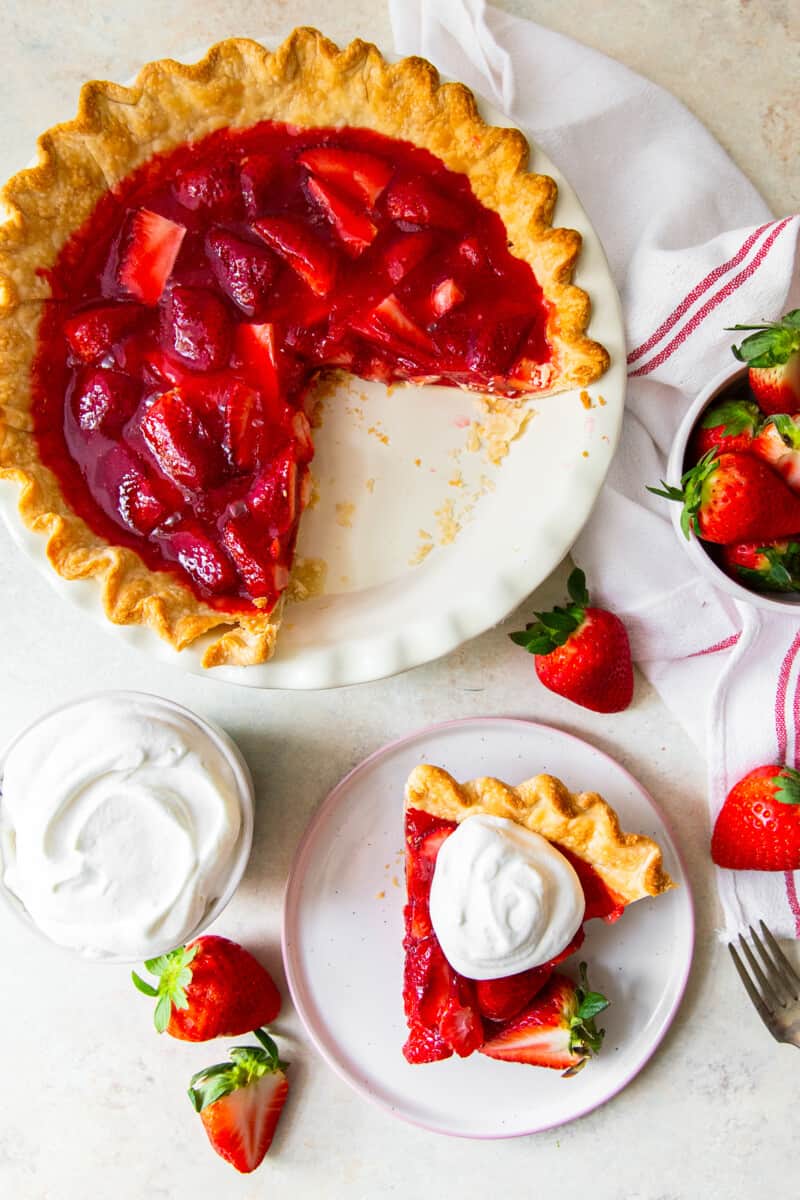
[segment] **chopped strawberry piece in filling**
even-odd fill
[[[309,465],[314,451],[307,398],[319,373],[335,367],[380,382],[421,381],[514,395],[548,385],[554,369],[546,335],[549,309],[530,267],[512,255],[502,220],[477,200],[467,180],[425,150],[363,129],[302,129],[265,121],[247,130],[225,129],[146,162],[105,196],[48,273],[54,297],[41,320],[33,375],[35,432],[42,460],[56,475],[66,500],[99,536],[137,552],[150,569],[170,571],[203,602],[224,611],[272,608],[288,581],[300,515],[310,493]],[[425,1032],[421,1054],[470,1043],[476,1029],[473,991],[449,988],[440,1013],[449,1041]],[[425,904],[414,910],[418,936],[430,932]]]
[[[405,814],[407,904],[404,911],[405,933],[403,944],[405,955],[403,996],[409,1035],[402,1052],[410,1063],[437,1061],[455,1054],[465,1056],[481,1049],[486,1039],[494,1037],[492,1029],[519,1016],[549,984],[556,966],[578,950],[585,939],[582,926],[572,940],[552,961],[514,975],[491,980],[471,981],[458,974],[446,960],[430,922],[429,895],[437,855],[442,844],[456,828],[456,824],[411,807]],[[577,870],[586,898],[585,921],[595,916],[615,921],[625,905],[613,895],[590,865],[561,847],[557,847]]]

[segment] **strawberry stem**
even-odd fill
[[[585,620],[585,609],[589,602],[589,595],[584,572],[576,567],[570,575],[567,584],[567,589],[573,603],[567,606],[556,606],[549,612],[535,613],[537,620],[528,624],[524,631],[513,632],[509,636],[512,641],[534,655],[547,655],[560,646],[564,645]]]
[[[755,325],[738,325],[727,327],[727,331],[741,331],[750,332],[750,336],[744,339],[740,346],[732,346],[732,353],[737,360],[744,362],[751,368],[762,369],[785,364],[792,355],[800,350],[800,308],[785,314],[778,322]]]

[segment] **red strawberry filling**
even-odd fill
[[[383,382],[421,379],[508,394],[547,384],[554,369],[545,333],[549,309],[530,267],[509,252],[503,221],[476,199],[465,176],[452,172],[428,152],[359,128],[297,130],[267,121],[246,131],[225,130],[150,160],[103,198],[86,224],[69,240],[49,274],[54,299],[42,319],[34,375],[34,420],[42,461],[57,475],[67,501],[97,534],[136,550],[151,569],[173,571],[205,602],[228,609],[271,608],[287,583],[300,513],[308,495],[307,466],[314,452],[303,397],[322,369],[336,367]],[[464,1025],[461,984],[448,1012],[455,1042],[476,1036]]]
[[[548,983],[556,965],[577,951],[585,940],[582,926],[571,943],[550,962],[524,972],[495,980],[473,981],[458,974],[446,960],[430,921],[429,896],[436,858],[443,841],[456,829],[456,823],[436,818],[421,810],[408,809],[405,820],[407,903],[405,909],[405,962],[403,995],[409,1035],[402,1052],[410,1063],[432,1062],[450,1057],[454,1053],[463,1057],[474,1052],[496,1033],[499,1024],[514,1019]],[[592,867],[561,846],[557,846],[574,867],[582,885],[586,901],[585,920],[599,917],[611,923],[623,913],[624,903],[610,891]]]

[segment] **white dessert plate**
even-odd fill
[[[589,333],[608,348],[612,363],[607,373],[589,389],[591,408],[586,408],[579,389],[530,403],[534,416],[500,465],[491,464],[484,450],[467,451],[470,422],[479,417],[475,398],[458,389],[415,386],[388,388],[352,378],[326,393],[323,426],[316,431],[314,470],[320,502],[304,514],[297,553],[326,563],[325,593],[288,607],[275,656],[262,666],[213,668],[213,677],[257,688],[327,688],[385,677],[439,657],[503,619],[552,571],[568,551],[589,516],[616,448],[623,412],[626,377],[624,337],[620,303],[601,244],[569,183],[542,151],[532,145],[531,169],[553,176],[560,188],[553,224],[579,229],[584,240],[575,281],[590,294],[594,311]],[[188,672],[202,674],[203,639],[179,653],[142,626],[112,626],[105,617],[95,581],[63,581],[47,562],[43,538],[24,529],[17,514],[17,486],[0,482],[0,511],[14,540],[61,594],[78,605],[113,635]],[[481,99],[482,116],[496,125],[510,124],[501,113]]]
[[[653,799],[621,765],[589,744],[554,728],[514,719],[479,717],[431,727],[383,747],[348,774],[320,806],[297,851],[284,899],[283,956],[292,999],[317,1050],[355,1090],[396,1116],[435,1132],[471,1138],[502,1138],[533,1133],[574,1120],[612,1098],[641,1070],[664,1036],[680,1004],[690,968],[694,937],[692,898],[679,852]],[[545,771],[559,776],[573,790],[597,790],[616,808],[624,828],[656,837],[664,852],[667,869],[679,886],[662,897],[636,902],[615,925],[590,921],[580,958],[588,962],[591,985],[607,995],[612,1003],[600,1020],[607,1033],[601,1054],[571,1080],[554,1071],[491,1060],[480,1055],[423,1065],[408,1065],[401,1054],[406,1034],[402,997],[403,957],[403,787],[410,770],[425,760],[438,764],[461,780],[492,774],[513,783]],[[565,969],[574,975],[578,963],[571,960]]]

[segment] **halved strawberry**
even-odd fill
[[[738,543],[724,547],[722,553],[725,567],[729,574],[746,585],[763,591],[791,592],[800,590],[800,540],[779,539],[764,543],[756,541]]]
[[[252,218],[256,216],[262,211],[267,199],[269,186],[275,175],[277,164],[274,156],[266,154],[252,154],[242,158],[240,173],[240,186],[248,215]]]
[[[116,445],[103,458],[97,475],[112,502],[114,512],[118,513],[127,526],[139,534],[148,535],[168,516],[170,510],[151,479],[147,475],[143,466],[124,446]]]
[[[732,347],[733,354],[739,361],[747,363],[749,386],[762,411],[768,415],[797,411],[800,406],[800,308],[785,314],[778,322],[755,325],[735,325],[730,331],[752,331],[739,347]]]
[[[241,1173],[250,1173],[258,1167],[269,1149],[288,1093],[288,1083],[285,1072],[286,1064],[281,1061],[274,1041],[262,1030],[255,1030],[254,1035],[262,1046],[235,1047],[230,1052],[232,1064],[219,1064],[196,1073],[191,1079],[189,1097],[195,1109],[199,1112],[212,1149]]]
[[[83,368],[77,377],[71,397],[72,409],[80,429],[86,433],[100,432],[108,436],[117,436],[138,407],[141,395],[141,387],[138,381],[123,373],[99,367]]]
[[[241,190],[236,166],[230,162],[185,169],[179,172],[173,188],[176,197],[181,205],[192,212],[202,209],[211,211],[220,216],[234,216],[241,205]]]
[[[334,188],[318,179],[310,177],[306,186],[311,197],[319,206],[350,254],[355,258],[365,251],[375,238],[378,231],[377,226],[362,212],[356,210],[338,194]]]
[[[365,205],[372,208],[391,178],[394,168],[385,160],[367,153],[324,146],[305,151],[298,160],[318,177],[332,183],[337,187]]]
[[[437,244],[437,237],[429,231],[421,231],[414,233],[401,233],[387,246],[382,256],[382,263],[391,281],[396,284],[406,276],[432,252]]]
[[[475,986],[478,1006],[483,1016],[495,1022],[504,1022],[516,1016],[541,990],[549,980],[555,968],[550,964],[544,964],[511,976],[492,980],[478,980]]]
[[[247,374],[267,396],[276,397],[280,390],[277,339],[274,323],[259,324],[241,323],[236,328],[236,351]]]
[[[229,592],[235,590],[237,579],[232,565],[211,538],[195,522],[187,522],[180,528],[168,531],[162,539],[185,571],[204,588],[213,593]]]
[[[262,398],[258,392],[239,379],[233,378],[228,382],[221,400],[224,428],[224,448],[232,464],[237,468],[244,470],[252,469],[260,462],[266,448],[266,415]]]
[[[447,278],[437,285],[433,292],[431,299],[431,307],[434,317],[438,318],[443,316],[463,301],[464,293],[453,278]]]
[[[574,1075],[583,1067],[590,1056],[599,1052],[605,1031],[596,1029],[594,1018],[609,1005],[606,996],[589,990],[585,962],[580,966],[580,986],[576,985],[564,975],[556,973],[530,1007],[504,1026],[484,1043],[479,1052],[492,1058],[563,1070],[565,1075]]]
[[[336,260],[331,250],[312,234],[304,221],[290,216],[271,216],[254,221],[253,228],[275,252],[280,255],[317,295],[327,295],[332,288],[336,273]]]
[[[192,405],[187,401],[177,388],[156,397],[141,419],[141,430],[147,446],[164,475],[178,485],[195,490],[205,488],[216,483],[224,472],[224,460],[220,446],[211,436]]]
[[[268,539],[264,533],[248,515],[230,518],[223,527],[221,537],[226,550],[233,561],[252,598],[261,598],[278,595],[288,584],[289,578],[288,569],[282,564],[272,561],[265,544]]]
[[[247,497],[247,502],[252,512],[263,519],[268,520],[268,528],[271,535],[282,535],[290,530],[297,516],[297,494],[298,472],[294,454],[286,452],[265,466],[254,482]]]
[[[751,452],[771,465],[783,478],[792,490],[800,492],[800,412],[793,415],[782,413],[770,416],[764,423],[750,446]]]
[[[384,199],[386,211],[392,219],[405,225],[412,225],[449,230],[457,229],[463,218],[463,214],[459,207],[442,194],[432,183],[420,176],[395,182],[387,192]]]
[[[162,345],[194,370],[203,371],[218,370],[227,364],[232,346],[233,328],[224,303],[212,292],[204,288],[180,286],[172,287],[166,297],[160,313],[160,337]]]
[[[404,309],[396,295],[392,293],[383,299],[372,311],[367,319],[369,330],[377,334],[390,345],[400,342],[399,352],[402,352],[402,344],[417,346],[429,352],[434,349],[428,333],[416,323]]]
[[[145,304],[154,305],[158,303],[170,276],[182,244],[186,231],[185,227],[143,207],[132,214],[120,257],[118,271],[119,282],[127,292]]]
[[[207,234],[205,242],[206,253],[219,286],[223,291],[242,311],[251,316],[264,307],[269,297],[278,266],[275,256],[264,247],[256,245],[221,229],[213,229]]]
[[[139,304],[119,304],[97,305],[79,312],[64,323],[65,336],[73,354],[85,362],[91,362],[109,353],[117,341],[132,330],[142,319],[146,311]]]

